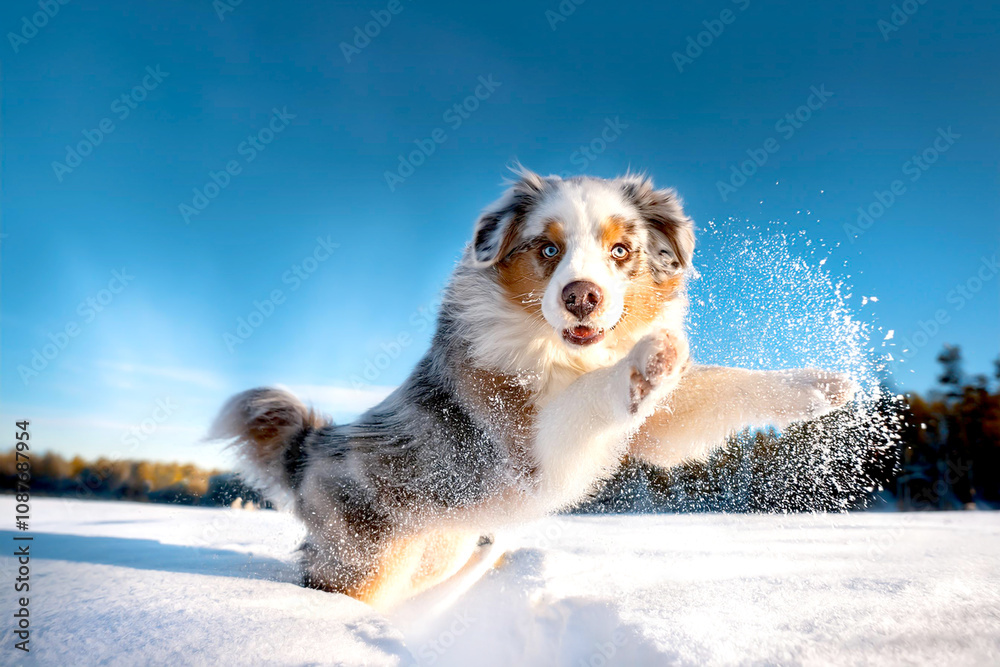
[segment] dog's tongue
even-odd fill
[[[593,332],[591,328],[584,326],[576,326],[572,331],[573,335],[580,338],[584,338],[590,336]]]

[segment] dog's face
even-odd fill
[[[693,224],[685,215],[676,194],[670,190],[655,190],[648,179],[630,176],[611,180],[583,177],[566,180],[520,171],[519,178],[502,198],[486,209],[478,221],[471,250],[474,264],[493,272],[506,297],[529,317],[542,318],[569,348],[580,351],[640,332],[657,319],[664,305],[681,291],[684,270],[689,267],[694,246]]]

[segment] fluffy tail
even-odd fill
[[[226,403],[210,429],[208,438],[215,440],[230,440],[249,469],[248,482],[261,486],[275,500],[295,489],[297,472],[303,461],[302,444],[309,432],[326,425],[329,421],[306,406],[293,395],[283,390],[271,388],[256,388],[235,395]]]

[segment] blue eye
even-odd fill
[[[625,245],[621,244],[617,244],[612,248],[611,253],[612,257],[617,260],[622,260],[626,258],[630,255],[630,251]]]
[[[542,255],[546,258],[552,258],[559,254],[559,249],[556,245],[552,244],[546,244],[541,250]]]

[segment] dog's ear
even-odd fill
[[[548,186],[547,180],[540,175],[518,166],[512,169],[518,178],[509,182],[510,186],[503,196],[484,210],[477,221],[472,241],[472,258],[475,265],[482,267],[491,265],[503,258],[516,242],[526,215],[538,202]]]
[[[640,176],[629,176],[619,179],[626,198],[636,207],[646,223],[650,232],[647,249],[654,278],[658,281],[691,267],[695,244],[694,227],[693,221],[684,213],[681,200],[673,189],[655,189],[651,180]]]

